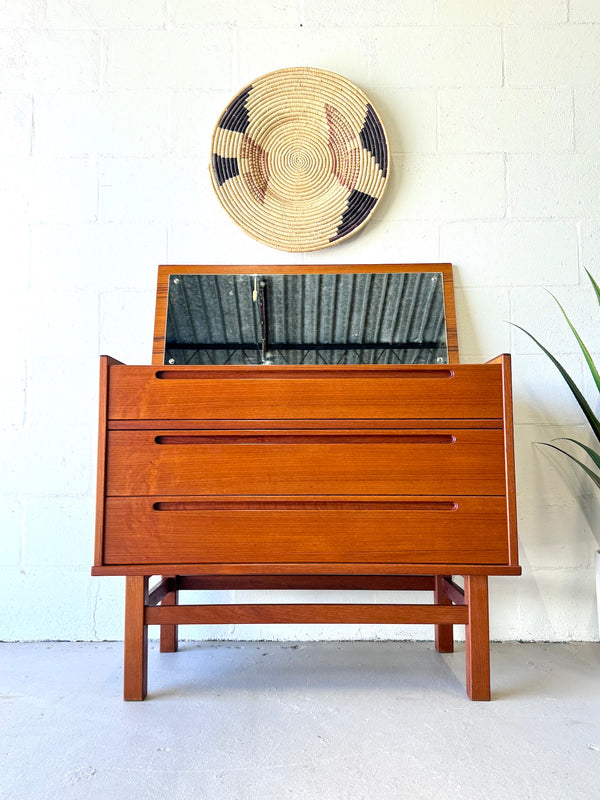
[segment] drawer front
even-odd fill
[[[503,498],[466,498],[413,498],[400,501],[383,498],[376,500],[333,498],[326,501],[263,498],[253,501],[243,498],[224,501],[217,498],[107,498],[105,514],[104,561],[105,565],[152,564],[353,563],[369,564],[394,563],[437,564],[506,564],[508,560],[506,525],[506,504]]]
[[[109,368],[108,417],[112,420],[168,420],[344,419],[502,419],[502,369],[500,364],[477,365],[377,367],[299,368],[257,367],[253,368],[141,367],[114,365]]]
[[[106,487],[109,496],[188,495],[282,495],[302,494],[475,495],[504,495],[506,491],[503,432],[499,429],[483,430],[438,430],[423,429],[395,431],[326,431],[110,431],[108,439]]]

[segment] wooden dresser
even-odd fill
[[[177,650],[177,624],[242,623],[311,623],[434,624],[437,651],[453,651],[453,624],[466,625],[466,691],[473,700],[490,699],[488,612],[488,575],[518,575],[512,432],[510,357],[506,354],[486,364],[374,364],[257,366],[163,364],[164,338],[153,366],[127,366],[103,355],[101,362],[97,521],[94,575],[126,575],[124,699],[141,701],[147,692],[147,625],[161,625],[161,651]],[[188,605],[180,603],[179,591],[199,588],[431,590],[432,604],[345,603]],[[159,341],[165,324],[159,313],[157,319]],[[148,587],[151,576],[162,576],[154,588]],[[173,272],[205,268],[168,268]]]

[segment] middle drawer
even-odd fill
[[[502,429],[351,430],[317,430],[213,431],[134,430],[108,432],[107,494],[112,496],[185,495],[370,494],[389,495],[505,495],[505,479],[503,433]]]

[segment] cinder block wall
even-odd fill
[[[513,353],[519,521],[523,577],[491,580],[492,636],[502,639],[596,639],[592,561],[600,530],[598,496],[589,480],[537,442],[563,435],[588,438],[581,415],[553,367],[509,321],[526,325],[560,356],[593,397],[589,376],[547,287],[559,296],[599,356],[598,313],[583,268],[600,275],[600,4],[595,0],[257,0],[6,0],[0,4],[0,240],[3,250],[0,527],[0,639],[102,639],[122,636],[122,581],[88,577],[92,554],[98,354],[107,352],[129,363],[150,363],[155,272],[159,263],[290,263],[450,261],[454,263],[461,353],[464,361],[484,360],[506,350]],[[382,114],[393,150],[393,178],[374,220],[359,235],[336,247],[304,256],[280,253],[251,241],[228,220],[212,194],[207,171],[211,130],[229,99],[248,82],[267,71],[300,64],[338,71],[362,87]],[[241,638],[430,637],[429,628],[191,628],[187,635]]]

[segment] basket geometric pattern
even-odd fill
[[[271,247],[291,252],[318,250],[340,242],[357,232],[369,219],[387,184],[389,173],[389,150],[384,128],[376,111],[361,90],[342,76],[319,69],[302,67],[278,70],[261,77],[245,88],[232,100],[220,117],[212,137],[210,174],[217,197],[232,219],[250,236]]]

